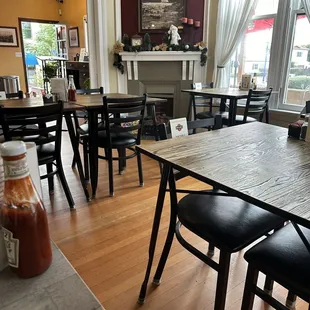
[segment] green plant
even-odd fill
[[[83,84],[85,89],[90,89],[90,78],[87,78],[84,82]]]
[[[290,77],[289,79],[288,88],[295,89],[309,89],[310,87],[310,76],[297,76],[293,77]]]
[[[56,76],[57,76],[57,71],[59,68],[59,66],[57,62],[50,62],[48,63],[47,63],[44,69],[44,73],[45,79],[44,77],[44,82],[50,82],[50,79]]]
[[[144,50],[149,51],[153,50],[152,49],[152,44],[150,35],[147,33],[145,33],[144,38],[143,44],[144,46]]]

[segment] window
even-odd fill
[[[230,87],[238,87],[238,85],[241,80],[243,74],[250,74],[257,73],[257,83],[258,87],[263,88],[267,87],[268,71],[269,67],[270,53],[274,22],[275,18],[259,18],[259,17],[252,20],[247,30],[244,38],[241,42],[236,52],[233,57],[232,62],[230,80]]]
[[[259,65],[257,64],[252,64],[252,70],[258,70],[259,69]]]
[[[26,39],[32,39],[32,32],[31,23],[29,22],[22,22],[22,30],[23,38]]]
[[[296,106],[305,106],[305,101],[310,100],[310,38],[308,35],[310,31],[310,24],[307,18],[304,14],[297,14],[294,27],[295,29],[289,65],[289,70],[286,82],[286,92],[285,101],[286,108],[293,109],[295,110]]]

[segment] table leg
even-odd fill
[[[149,279],[152,265],[154,257],[157,239],[162,211],[164,203],[165,196],[167,184],[168,179],[171,172],[171,168],[168,164],[164,164],[163,171],[160,184],[158,195],[153,224],[150,243],[149,248],[149,258],[146,271],[144,280],[142,284],[139,296],[138,303],[143,305],[145,298],[146,294],[147,286]]]
[[[190,94],[189,104],[187,116],[187,120],[190,121],[191,119],[192,109],[193,99],[193,95]]]
[[[68,113],[64,113],[64,115],[66,122],[70,139],[74,154],[74,156],[77,166],[81,183],[86,197],[87,201],[90,201],[90,196],[87,188],[87,184],[85,178],[83,170],[83,168],[79,151],[79,143],[77,139],[76,140],[76,136],[72,120],[71,113],[66,112]]]
[[[230,100],[229,111],[229,123],[228,121],[229,126],[231,126],[235,125],[235,122],[237,110],[237,100],[235,98],[231,98]]]
[[[92,189],[92,198],[95,198],[96,194],[97,187],[98,181],[98,145],[97,141],[98,125],[98,111],[94,109],[90,109],[89,111],[88,109],[89,137],[89,153],[90,173],[90,177]]]
[[[151,111],[152,115],[152,119],[154,130],[154,136],[156,141],[159,141],[159,136],[157,128],[156,115],[156,108],[155,103],[153,106],[152,104]]]
[[[154,284],[159,285],[161,281],[161,277],[172,245],[174,237],[175,230],[177,219],[177,210],[178,206],[177,195],[176,190],[175,177],[173,173],[170,173],[169,178],[170,200],[170,206],[171,210],[170,217],[170,222],[165,244],[162,253],[156,272],[153,281]]]

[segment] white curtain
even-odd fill
[[[216,87],[220,87],[222,88],[229,87],[229,74],[228,65],[232,56],[241,40],[254,13],[258,0],[219,0],[216,34],[215,61],[214,81],[216,81]]]
[[[307,17],[310,23],[310,0],[303,0],[301,1],[306,13]]]

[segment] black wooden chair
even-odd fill
[[[49,191],[51,195],[54,190],[54,185],[53,178],[55,174],[58,174],[64,190],[66,197],[71,208],[74,208],[74,202],[68,185],[64,173],[61,157],[61,143],[62,127],[63,103],[61,102],[57,104],[51,104],[39,107],[23,108],[8,108],[0,107],[0,119],[6,141],[17,140],[22,140],[26,142],[35,142],[37,146],[37,149],[39,165],[46,165],[47,170],[47,174],[41,176],[41,179],[48,178]],[[32,128],[26,127],[35,125],[36,127]],[[55,166],[55,171],[53,168]]]
[[[272,91],[272,87],[268,90],[256,90],[250,89],[245,103],[238,102],[237,108],[244,111],[244,115],[236,115],[235,121],[236,125],[252,122],[258,121],[262,122],[265,115],[266,124],[267,122],[268,124],[270,119],[269,114],[269,101]],[[223,120],[223,124],[228,125],[228,113],[222,113]],[[257,117],[257,119],[251,116]]]
[[[16,93],[6,93],[6,98],[9,99],[23,99],[24,96],[23,91],[19,91]]]
[[[244,258],[249,262],[245,286],[242,306],[242,310],[251,310],[253,307],[253,303],[255,295],[259,297],[274,308],[278,310],[283,310],[293,308],[296,300],[296,295],[302,299],[309,303],[310,299],[310,252],[291,223],[273,234],[272,236],[262,241],[246,252]],[[278,283],[289,291],[288,297],[285,306],[273,297],[272,292],[268,293],[256,286],[259,272],[263,273]],[[300,228],[308,242],[310,242],[310,230],[305,228]],[[310,310],[310,304],[308,309]]]
[[[192,110],[193,112],[193,120],[210,118],[211,115],[212,117],[212,107],[213,101],[212,97],[192,94],[190,98],[189,108],[188,110],[187,119],[191,121]],[[202,84],[202,89],[207,88],[211,88],[215,87],[213,82],[205,84]],[[208,108],[208,111],[197,112],[197,108]],[[192,89],[196,89],[196,85],[195,83],[190,85]]]
[[[113,167],[113,161],[117,160],[119,164],[119,173],[121,175],[126,166],[126,160],[137,156],[138,171],[139,173],[139,180],[140,186],[144,186],[143,177],[141,155],[136,149],[135,146],[140,144],[141,140],[142,129],[145,111],[147,94],[142,97],[117,99],[113,98],[103,97],[103,111],[104,121],[98,130],[98,147],[105,149],[105,156],[99,155],[99,158],[108,161],[109,171],[109,190],[110,196],[114,196]],[[84,146],[84,158],[87,158],[88,150],[85,146],[88,142],[88,135],[81,136]],[[118,157],[113,157],[112,152],[115,148],[118,152]],[[85,170],[85,175],[88,173],[89,169],[86,165]],[[127,155],[125,150],[130,150],[131,154]]]
[[[73,114],[74,122],[76,130],[76,138],[79,142],[80,140],[80,135],[84,135],[88,134],[88,115],[87,111],[75,111]],[[78,95],[84,95],[103,94],[104,92],[103,86],[99,88],[93,89],[79,89],[76,91]],[[74,157],[73,156],[72,164],[72,168],[75,168],[76,164]],[[83,119],[83,123],[81,125],[79,119]],[[88,160],[84,158],[84,164],[85,166],[85,161]]]

